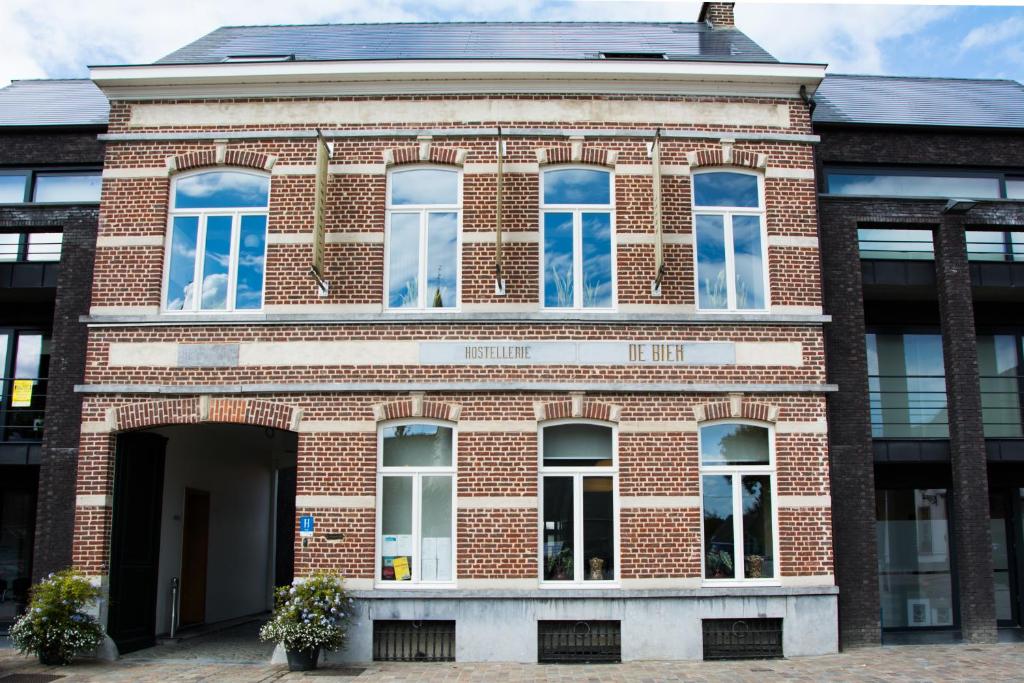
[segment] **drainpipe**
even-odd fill
[[[169,634],[171,639],[175,638],[178,622],[178,605],[179,583],[178,576],[171,579],[171,609]]]

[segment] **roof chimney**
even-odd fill
[[[734,13],[734,2],[703,2],[700,11],[698,18],[698,22],[706,22],[712,29],[729,28],[735,28]]]

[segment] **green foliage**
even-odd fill
[[[101,591],[75,570],[68,569],[49,576],[33,587],[27,612],[16,620],[10,631],[10,637],[19,652],[35,654],[67,664],[77,655],[94,651],[102,642],[104,631],[95,618],[83,611],[99,598]]]
[[[731,554],[727,551],[722,549],[712,548],[707,554],[707,565],[712,574],[711,579],[720,574],[726,576],[732,575],[734,566],[733,560]]]
[[[316,573],[303,580],[293,581],[292,585],[279,587],[275,592],[275,608],[270,620],[260,629],[260,639],[269,642],[280,642],[288,651],[302,651],[321,648],[335,650],[343,647],[354,608],[354,600],[347,595],[343,588],[343,578],[333,573]]]

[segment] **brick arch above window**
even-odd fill
[[[586,398],[578,395],[574,395],[564,400],[548,402],[538,402],[534,404],[534,410],[537,421],[541,422],[549,420],[577,418],[616,423],[620,420],[621,412],[620,406]]]
[[[302,412],[297,406],[252,399],[218,398],[207,396],[194,397],[143,402],[112,408],[108,417],[112,432],[117,432],[171,425],[211,423],[226,423],[250,425],[297,432]]]
[[[617,161],[618,151],[585,146],[580,142],[575,142],[569,145],[562,145],[555,147],[542,148],[535,150],[538,164],[543,165],[574,163],[591,164],[610,168],[614,168]]]
[[[206,167],[236,167],[270,172],[277,161],[277,156],[248,150],[228,149],[226,143],[217,143],[212,147],[166,158],[166,165],[171,175],[188,170]]]
[[[767,167],[768,155],[739,150],[734,150],[731,144],[723,144],[720,148],[695,150],[687,153],[688,163],[691,169],[704,167],[727,166],[746,168],[757,170],[763,170]]]
[[[375,404],[372,408],[375,421],[379,422],[398,419],[415,418],[426,418],[451,422],[457,422],[461,413],[462,405],[430,400],[419,394],[414,394],[408,397],[385,403]]]
[[[778,406],[750,401],[739,395],[733,395],[726,401],[710,403],[694,406],[693,410],[696,421],[701,422],[733,418],[738,418],[773,423],[777,421],[779,412]]]
[[[456,166],[464,166],[469,150],[451,147],[440,147],[428,142],[422,142],[416,146],[391,148],[383,150],[383,160],[387,167],[412,164],[427,163]]]

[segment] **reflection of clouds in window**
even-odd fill
[[[728,304],[727,292],[724,229],[724,222],[722,216],[697,216],[696,226],[697,258],[697,270],[699,301],[701,308],[726,308]]]
[[[603,171],[588,169],[563,169],[544,172],[544,204],[610,204],[610,173]]]
[[[963,177],[876,175],[829,173],[828,178],[828,190],[830,194],[851,195],[884,196],[946,197],[961,197],[994,198],[999,197],[999,182],[996,178]]]
[[[438,169],[416,169],[414,170],[393,172],[391,176],[392,186],[391,204],[396,205],[453,205],[458,203],[458,172]]]
[[[760,221],[756,216],[734,216],[733,223],[734,261],[737,308],[759,309],[764,307],[763,275],[763,259],[761,245]]]
[[[415,307],[419,305],[419,288],[418,290],[420,248],[419,244],[420,214],[392,214],[391,219],[390,243],[388,251],[389,261],[388,265],[389,281],[389,305],[396,308],[407,307]]]
[[[207,276],[203,279],[202,299],[202,309],[215,310],[225,309],[227,305],[227,295],[228,277],[226,273],[219,273]]]
[[[544,229],[545,305],[552,307],[570,307],[574,305],[573,261],[573,215],[569,213],[547,213],[544,217]]]
[[[222,208],[245,207],[264,207],[268,205],[269,189],[269,181],[267,177],[245,173],[229,172],[214,172],[199,174],[178,179],[175,185],[175,208]]]
[[[610,216],[606,214],[583,214],[582,221],[583,265],[583,306],[588,307],[610,307],[612,303],[612,268]]]
[[[693,176],[694,190],[694,203],[699,206],[759,207],[758,182],[757,177],[753,175],[729,172],[699,173]]]
[[[447,213],[430,213],[428,220],[427,269],[427,306],[437,308],[455,306],[456,284],[458,224],[456,212]]]

